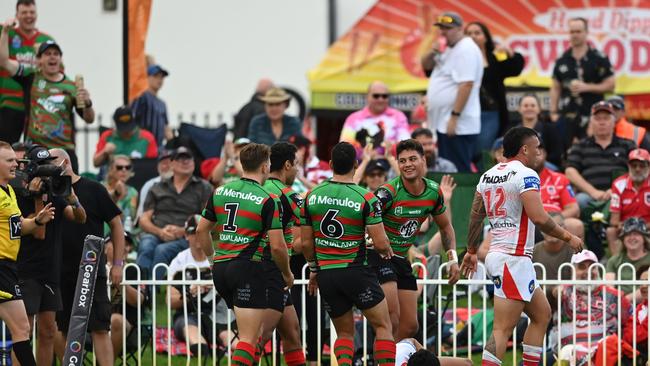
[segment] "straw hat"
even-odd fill
[[[286,91],[280,88],[270,88],[264,96],[259,98],[261,100],[266,103],[278,103],[285,102],[291,99],[290,95],[286,93]]]

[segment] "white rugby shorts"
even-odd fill
[[[494,281],[494,295],[503,298],[530,302],[535,289],[540,287],[536,279],[536,273],[531,258],[524,256],[515,256],[498,252],[489,252],[485,260],[485,264],[487,275]]]

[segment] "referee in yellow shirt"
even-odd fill
[[[51,204],[47,204],[34,218],[22,218],[13,188],[9,185],[9,181],[15,177],[15,173],[18,166],[16,155],[10,144],[0,141],[0,318],[7,324],[12,336],[14,354],[22,366],[36,366],[29,339],[29,333],[30,327],[18,283],[16,260],[20,245],[20,237],[31,233],[39,226],[44,225],[54,217],[55,211]]]

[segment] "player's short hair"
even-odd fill
[[[343,175],[349,173],[354,167],[356,160],[356,152],[354,147],[350,143],[346,142],[338,142],[333,148],[331,154],[331,159],[332,169],[335,174]]]
[[[272,145],[271,148],[270,160],[271,164],[270,170],[273,172],[278,171],[282,169],[286,161],[293,165],[296,157],[297,147],[293,144],[285,142],[277,142]]]
[[[411,355],[407,362],[407,366],[429,366],[440,365],[439,361],[435,355],[431,352],[423,348],[416,352]]]
[[[433,138],[433,134],[431,130],[427,128],[425,128],[421,127],[416,129],[412,132],[411,137],[413,139],[418,139],[416,138],[423,135],[429,138]]]
[[[0,141],[0,149],[12,149],[12,145],[4,141]]]
[[[420,156],[424,156],[424,150],[422,146],[417,140],[411,139],[407,139],[399,142],[396,148],[396,155],[399,156],[403,151],[412,150],[417,152]]]
[[[574,21],[578,21],[583,22],[585,31],[588,32],[588,29],[589,23],[587,19],[583,17],[573,17],[568,20],[568,22]]]
[[[503,139],[503,147],[504,149],[503,154],[505,158],[511,158],[517,155],[520,149],[524,144],[526,139],[533,137],[537,137],[539,139],[538,133],[533,129],[525,127],[520,126],[518,127],[514,127],[507,131]]]
[[[243,148],[240,153],[240,160],[242,167],[245,172],[253,172],[257,171],[264,162],[268,161],[271,151],[270,147],[266,145],[254,143],[250,143]]]
[[[16,10],[18,10],[19,5],[28,6],[36,5],[35,0],[17,0],[16,5]]]

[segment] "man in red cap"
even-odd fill
[[[611,190],[612,194],[610,205],[610,210],[611,214],[607,234],[608,243],[612,254],[618,253],[620,246],[617,240],[621,224],[629,217],[642,217],[646,222],[650,222],[650,182],[648,178],[650,174],[650,153],[644,149],[635,149],[630,152],[628,156],[628,169],[629,173],[617,178],[612,184]]]

